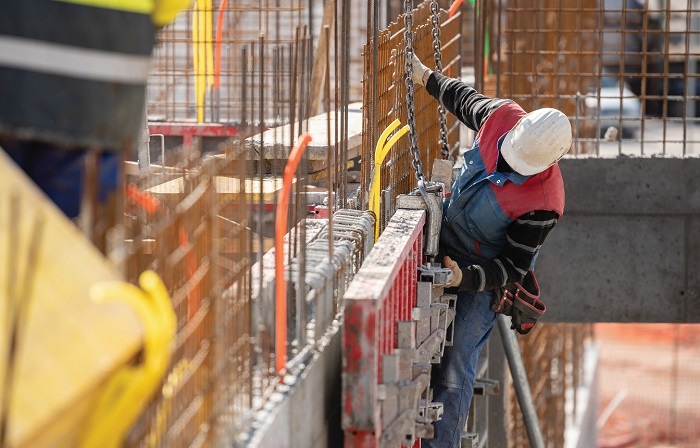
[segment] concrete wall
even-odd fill
[[[566,190],[565,215],[548,237],[542,249],[536,269],[547,311],[544,320],[554,322],[700,322],[700,307],[696,306],[700,284],[700,158],[619,157],[615,158],[566,158],[560,162]]]
[[[258,413],[251,436],[234,445],[238,447],[271,448],[294,448],[298,447],[319,448],[342,446],[342,431],[340,422],[341,384],[341,355],[342,333],[338,322],[328,335],[327,343],[321,350],[314,353],[301,375],[288,387],[282,387],[268,408]]]

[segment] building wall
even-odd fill
[[[546,240],[537,263],[537,273],[547,310],[545,320],[555,322],[700,322],[700,309],[694,305],[700,288],[700,205],[700,158],[626,157],[614,158],[565,158],[560,162],[566,189],[566,214]]]

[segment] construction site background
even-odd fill
[[[127,437],[127,446],[218,446],[249,443],[256,419],[274,400],[281,383],[279,361],[286,356],[285,372],[291,377],[300,372],[342,322],[343,293],[371,247],[373,224],[383,229],[395,211],[395,196],[410,190],[414,183],[406,139],[397,144],[381,167],[382,207],[377,215],[366,213],[374,148],[380,133],[395,119],[407,122],[401,52],[393,63],[390,51],[403,48],[402,10],[390,2],[340,2],[302,1],[198,3],[161,32],[149,84],[148,137],[127,166],[126,214],[122,232],[114,235],[110,255],[132,283],[145,268],[158,272],[167,287],[176,310],[178,330],[171,364],[161,387]],[[694,157],[698,152],[696,83],[700,8],[697,1],[601,2],[582,0],[497,0],[481,3],[479,11],[466,1],[452,22],[446,12],[453,2],[443,1],[444,70],[469,80],[489,95],[513,98],[527,110],[548,106],[562,109],[574,123],[575,139],[570,156],[648,155]],[[700,436],[693,432],[700,415],[700,372],[694,356],[700,331],[693,325],[574,324],[544,323],[520,342],[549,447],[563,446],[568,416],[566,391],[581,384],[583,349],[599,344],[600,446],[691,447]],[[434,102],[420,89],[415,100],[421,155],[430,174],[432,160],[439,157],[437,115]],[[429,10],[426,3],[416,9],[416,53],[425,62],[432,59]],[[287,285],[284,347],[277,344],[275,282],[284,278]],[[283,190],[285,167],[300,134],[311,131],[315,137],[292,171],[295,180]],[[514,398],[510,397],[508,446],[527,447],[527,439]],[[471,137],[451,117],[448,126],[453,156],[469,147]],[[275,214],[285,193],[289,199],[288,225],[278,230]],[[327,39],[326,68],[316,73],[317,43]],[[608,75],[618,82],[610,94],[601,81]],[[280,249],[287,269],[273,261]],[[643,43],[637,47],[626,45],[629,40]]]
[[[700,341],[700,325],[668,324],[596,324],[594,328],[595,338],[601,347],[599,373],[600,377],[599,448],[607,448],[631,446],[638,447],[695,447],[700,439],[700,429],[695,423],[700,421],[700,388],[698,382],[700,371],[699,345]]]
[[[462,8],[460,53],[449,53],[443,62],[446,69],[458,68],[457,73],[474,73],[469,79],[490,95],[513,98],[527,109],[548,106],[563,109],[577,126],[572,154],[640,153],[694,153],[696,117],[690,107],[697,99],[695,92],[684,88],[694,86],[697,58],[695,25],[698,14],[696,2],[600,2],[575,0],[552,0],[544,2],[510,1],[484,2],[478,15],[467,1]],[[615,423],[625,405],[640,411],[634,396],[667,396],[668,400],[653,400],[659,418],[631,427],[637,447],[644,443],[692,443],[692,436],[677,430],[694,426],[677,424],[697,415],[697,401],[689,400],[684,408],[670,391],[683,377],[698,378],[693,366],[678,360],[679,343],[670,345],[675,361],[666,371],[658,371],[665,379],[642,378],[638,387],[627,387],[627,397],[606,421],[601,421],[601,443],[619,443],[620,428]],[[554,360],[561,341],[575,341],[576,347],[565,344],[568,350],[580,351],[588,338],[601,345],[600,384],[600,413],[604,413],[619,390],[608,356],[633,362],[657,359],[644,353],[652,348],[617,338],[603,326],[568,330],[545,323],[540,331],[521,341],[531,378],[537,378],[537,372],[556,371]],[[364,100],[365,122],[362,160],[371,160],[378,132],[394,118],[391,109],[402,93],[382,101],[381,96],[392,90],[380,84],[394,73],[380,41],[378,54],[373,54],[371,44],[365,45],[363,69],[360,45],[350,45],[348,102]],[[251,31],[238,27],[228,54],[237,54],[236,43],[248,41],[252,56],[258,38],[255,23],[281,31],[277,43],[292,43],[294,25],[304,15],[310,17],[311,42],[318,42],[323,11],[319,1],[309,13],[301,8],[286,16],[277,10],[261,8],[256,20],[238,20],[252,25]],[[222,86],[225,116],[248,123],[257,108],[254,92],[249,98],[240,98],[245,77],[256,78],[255,62],[237,66],[235,57],[222,70],[229,70]],[[563,441],[563,425],[557,423],[564,402],[557,401],[557,383],[564,377],[553,373],[546,384],[536,384],[535,396],[552,396],[552,401],[541,402],[541,419],[554,446]],[[353,43],[368,36],[368,4],[351,3],[352,26],[345,29]],[[379,15],[397,23],[387,28],[387,37],[401,38],[401,5],[379,2]],[[618,85],[630,84],[633,98],[607,98],[601,89],[601,72],[618,80]],[[514,423],[510,446],[526,446],[526,439],[514,400],[510,410],[510,421]],[[285,60],[291,60],[291,51],[282,45],[272,60],[272,72],[285,77]],[[382,176],[395,194],[407,190],[409,179],[387,171]],[[613,122],[626,139],[601,140],[609,121],[612,108]],[[372,97],[372,60],[379,64],[379,97]],[[269,97],[270,104],[260,108],[267,115],[281,107]],[[429,44],[416,52],[424,60],[431,60]],[[166,110],[173,101],[151,101],[152,106]],[[384,226],[392,212],[391,205],[379,219],[379,225]],[[155,112],[154,116],[176,121],[179,115]],[[637,369],[626,369],[624,377],[641,378]],[[665,332],[678,335],[680,327],[670,325]],[[234,105],[248,101],[251,113]],[[365,171],[359,184],[367,186],[369,171]],[[331,97],[330,109],[334,110],[338,98]],[[469,143],[469,135],[461,141],[463,150]],[[579,334],[573,340],[564,335],[571,332]],[[417,96],[417,105],[430,101]],[[331,58],[336,58],[336,47],[331,46]],[[660,416],[674,416],[675,424]],[[436,156],[426,153],[423,158],[430,160]],[[442,2],[443,9],[449,8],[451,2]],[[628,101],[637,102],[639,113]],[[398,144],[396,154],[406,151]],[[153,75],[153,84],[159,85],[158,77]],[[450,134],[450,141],[456,142],[455,134]],[[342,76],[334,66],[334,76]],[[167,56],[158,60],[171,61]]]

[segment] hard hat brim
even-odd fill
[[[549,167],[533,167],[524,163],[524,162],[515,155],[515,151],[512,144],[513,135],[517,126],[517,123],[511,130],[506,133],[501,146],[500,153],[508,165],[516,172],[525,176],[531,176],[543,171]]]

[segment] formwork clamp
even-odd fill
[[[389,422],[382,427],[379,443],[379,447],[395,447],[401,444],[411,446],[415,440],[415,425],[418,415],[418,404],[423,391],[429,384],[429,377],[423,378],[420,374],[417,378],[413,377],[413,366],[414,349],[394,349],[392,353],[384,355],[382,361],[382,383],[377,386],[377,397],[381,404],[381,410],[382,420]]]
[[[424,399],[420,401],[418,417],[415,427],[415,433],[417,438],[434,438],[434,427],[432,423],[441,419],[443,414],[443,403],[438,402],[434,402],[430,399]]]
[[[452,271],[450,268],[442,267],[440,263],[429,263],[426,265],[418,268],[418,281],[431,283],[435,287],[444,287],[452,280]]]
[[[498,380],[487,378],[476,378],[475,383],[473,387],[473,395],[498,395],[500,391],[500,384]]]
[[[444,351],[444,347],[452,345],[454,337],[454,324],[456,301],[456,294],[444,294],[444,288],[425,281],[419,281],[417,285],[417,307],[413,309],[412,314],[413,320],[417,322],[416,335],[416,343],[418,347],[418,357],[422,360],[429,355],[430,363],[439,364]],[[419,268],[419,279],[424,272],[435,273],[435,268]],[[435,347],[435,341],[439,336],[439,343]]]
[[[425,238],[424,253],[429,256],[434,256],[438,255],[440,230],[442,218],[442,199],[441,194],[445,189],[444,184],[433,182],[421,182],[418,187],[410,193],[398,195],[396,205],[397,209],[426,210],[427,216],[424,234]]]

